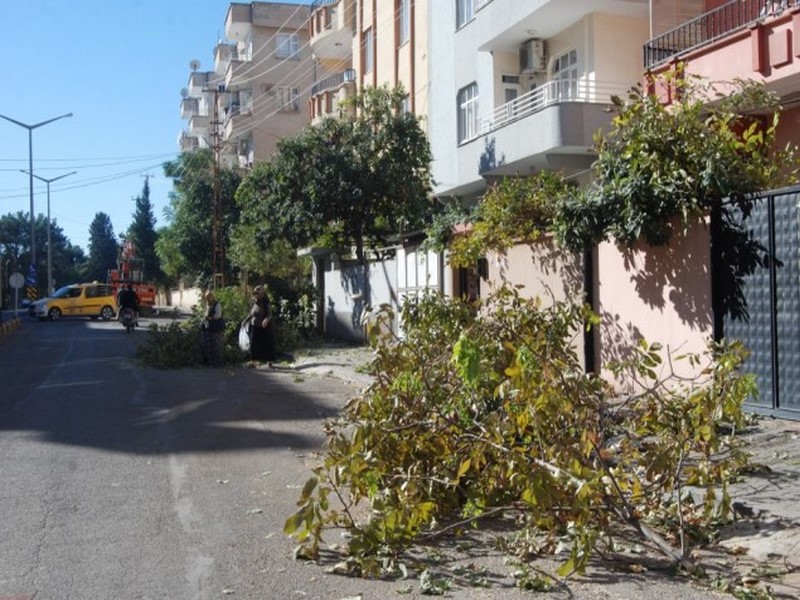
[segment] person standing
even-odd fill
[[[250,344],[251,360],[259,362],[267,362],[271,367],[276,358],[273,316],[269,300],[263,286],[259,285],[253,289],[253,304],[248,318],[250,323]]]
[[[202,348],[203,362],[212,366],[221,366],[223,359],[223,344],[224,324],[222,307],[219,301],[215,297],[213,291],[209,290],[205,293],[206,307],[202,325],[202,337],[201,342]]]

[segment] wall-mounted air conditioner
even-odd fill
[[[519,50],[520,68],[520,73],[528,73],[545,72],[547,67],[547,59],[544,39],[532,39],[523,43]]]

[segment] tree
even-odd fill
[[[30,260],[30,222],[27,213],[19,212],[0,217],[0,259],[3,263],[3,272],[7,268],[25,273]],[[53,219],[50,224],[51,240],[51,255],[54,281],[59,285],[78,281],[84,278],[83,272],[85,257],[80,247],[73,246],[65,236],[62,230]],[[47,282],[46,263],[47,218],[38,214],[34,224],[37,243],[37,257],[41,257],[36,266],[38,282]]]
[[[117,267],[117,261],[119,246],[115,236],[110,218],[106,213],[98,212],[90,225],[89,255],[86,276],[91,280],[106,281],[109,269]]]
[[[402,110],[403,91],[399,88],[369,88],[354,99],[355,116],[338,119],[328,118],[317,126],[307,127],[298,137],[280,140],[276,154],[269,163],[258,166],[245,181],[237,197],[242,209],[243,226],[257,232],[264,251],[276,240],[284,239],[296,248],[319,241],[344,248],[354,247],[357,260],[366,272],[367,251],[378,247],[393,235],[420,230],[429,220],[434,208],[428,197],[431,186],[430,164],[431,154],[428,142],[417,117]],[[369,302],[368,279],[365,272],[365,299]]]
[[[188,153],[184,153],[176,160],[164,164],[164,174],[173,179],[174,188],[170,195],[170,222],[164,234],[171,238],[162,245],[162,255],[167,251],[174,256],[175,249],[183,259],[181,263],[173,262],[172,267],[180,266],[183,270],[180,274],[208,282],[213,275],[213,212],[218,188],[222,220],[220,230],[222,235],[226,260],[223,266],[226,280],[230,279],[233,273],[228,254],[228,233],[231,227],[239,221],[239,208],[233,198],[241,180],[240,174],[230,169],[216,169],[212,152],[206,148]]]
[[[141,195],[135,198],[136,207],[131,224],[128,229],[126,238],[133,243],[137,257],[143,260],[144,279],[162,281],[163,275],[156,249],[157,234],[155,228],[156,220],[153,214],[152,204],[150,200],[150,192],[149,179],[146,178]]]

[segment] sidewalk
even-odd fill
[[[310,374],[334,377],[347,383],[351,383],[361,386],[366,386],[370,384],[373,378],[365,372],[373,356],[373,351],[368,345],[358,346],[335,344],[326,344],[316,348],[303,349],[295,353],[293,363],[280,363],[279,369],[289,369],[301,374]]]

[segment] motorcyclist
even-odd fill
[[[131,308],[134,313],[134,322],[137,327],[138,325],[139,309],[139,300],[138,296],[130,283],[126,287],[122,288],[119,293],[117,299],[119,310],[118,315],[118,319],[121,318],[121,313],[124,308]]]

